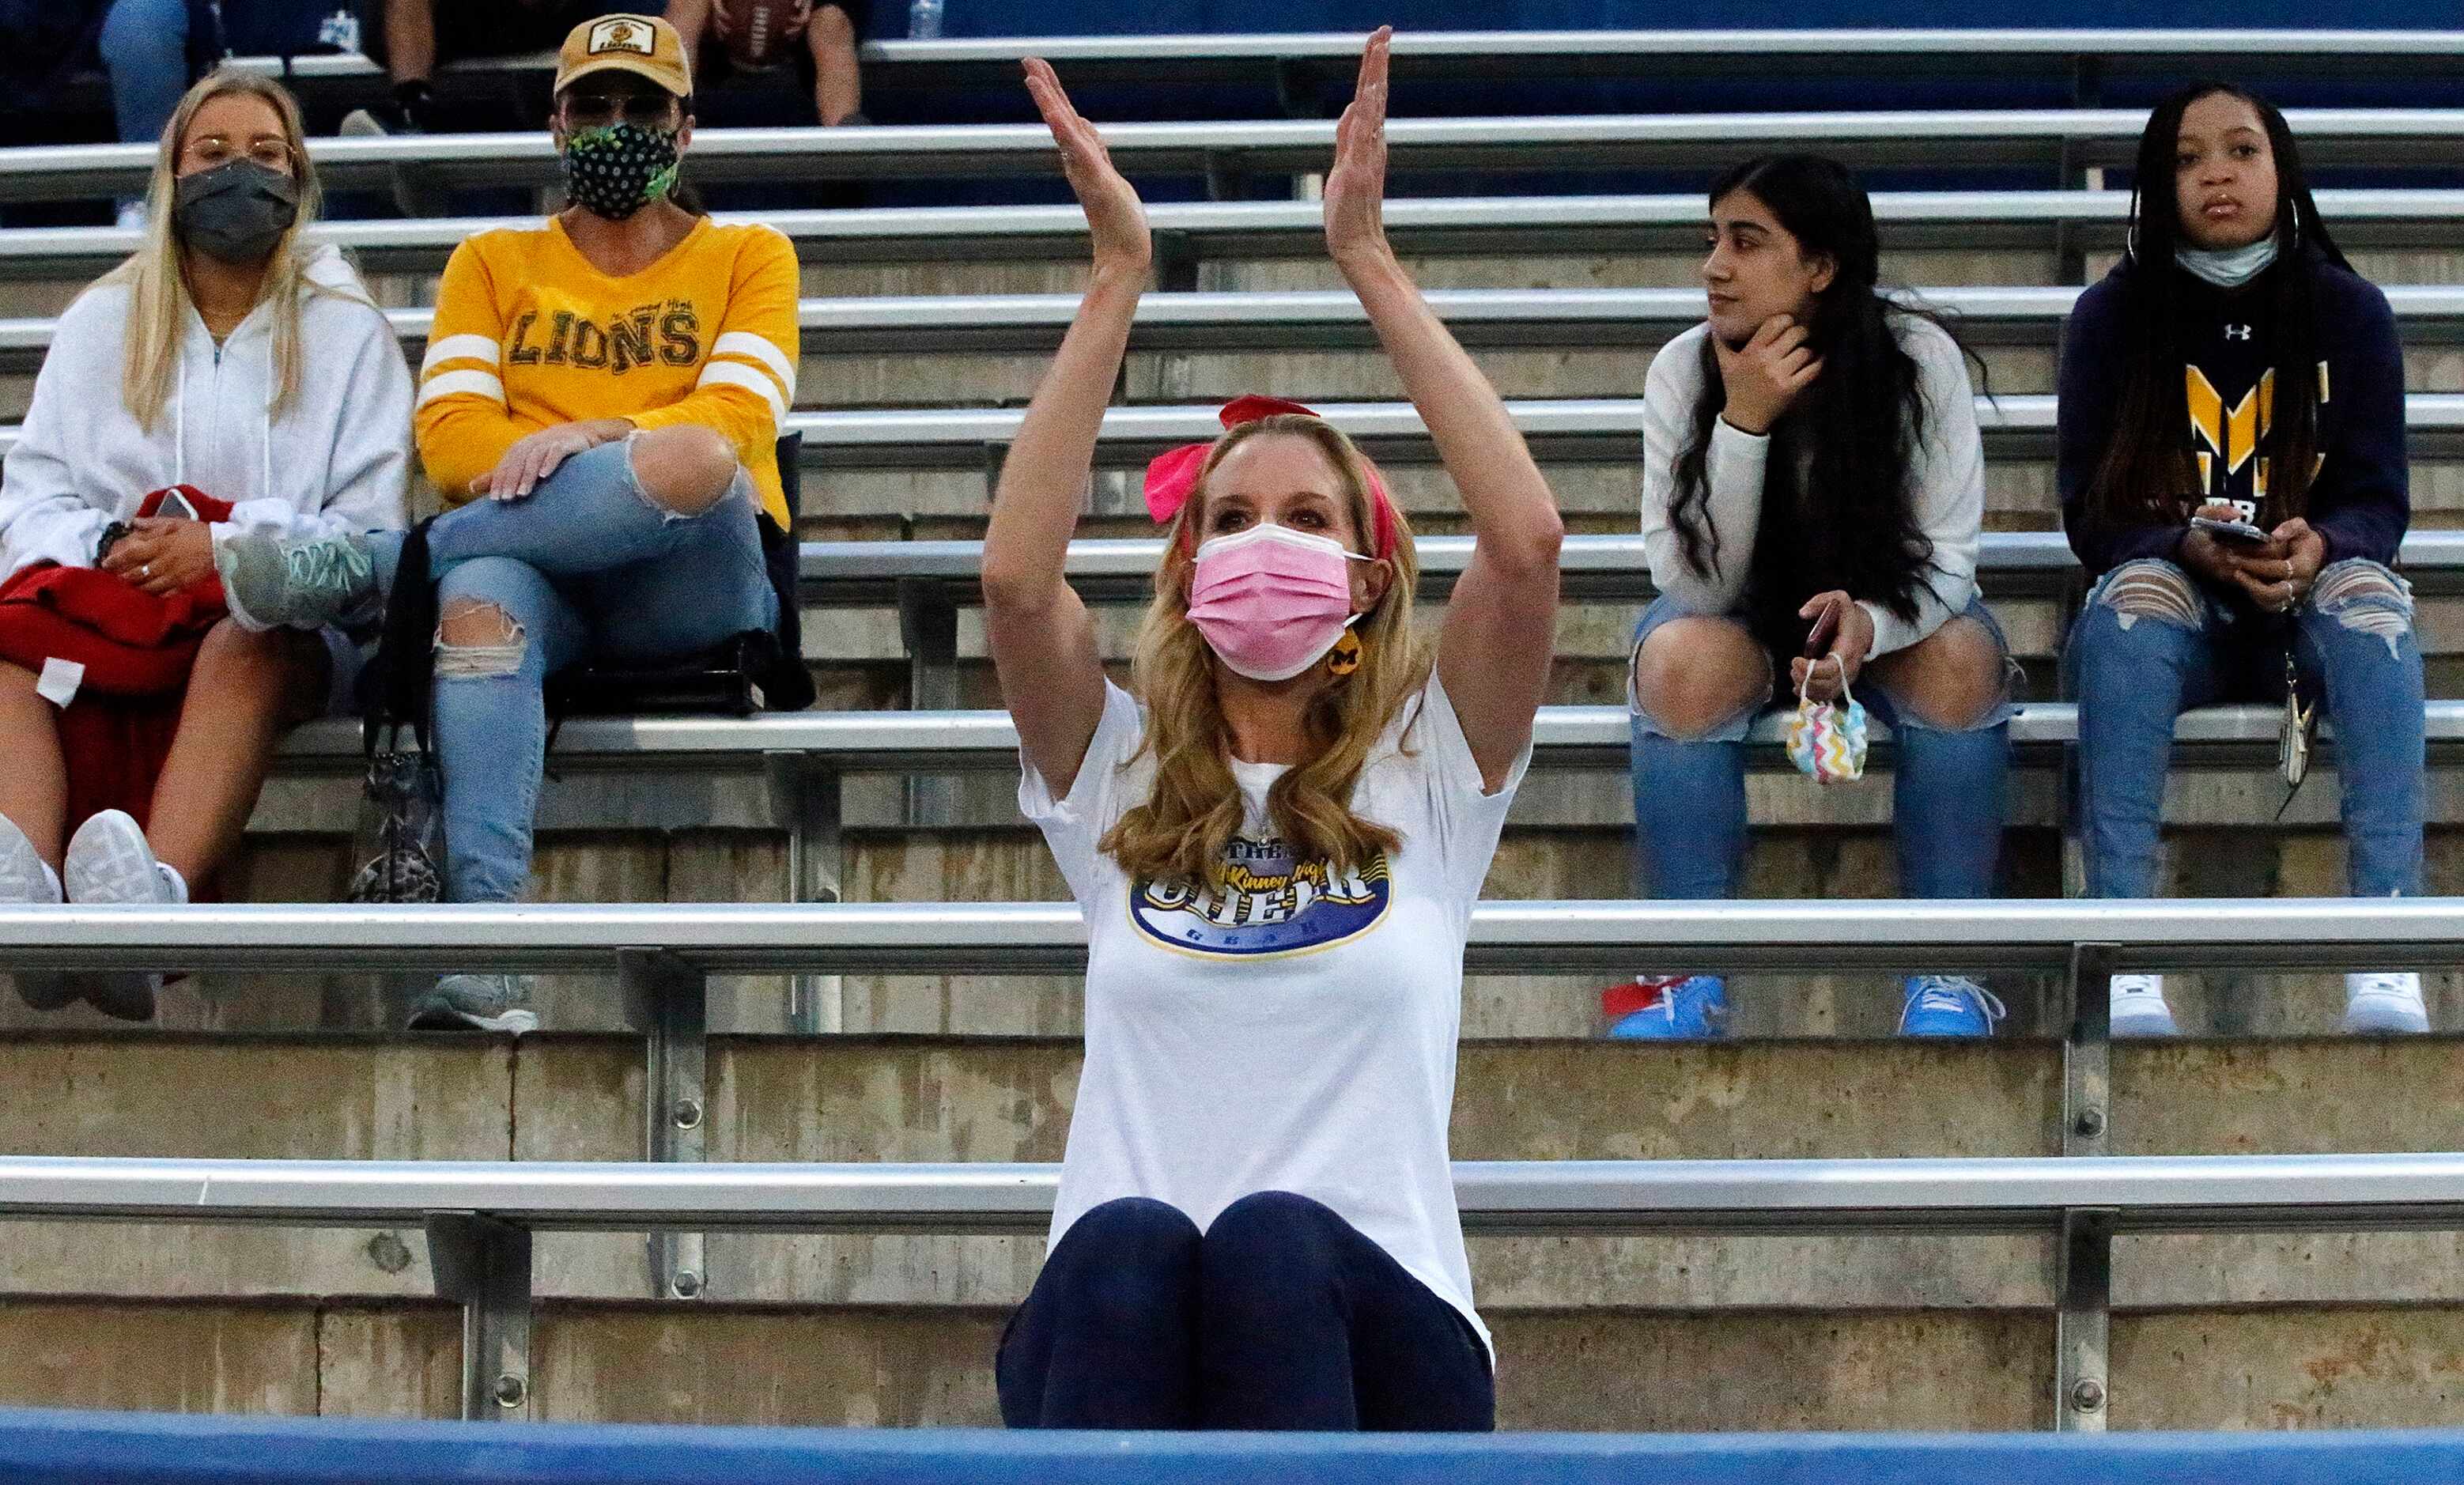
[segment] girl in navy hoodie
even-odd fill
[[[2080,820],[2091,897],[2145,897],[2154,889],[2161,807],[2175,716],[2184,710],[2228,699],[2322,701],[2338,738],[2354,896],[2416,895],[2421,889],[2425,787],[2423,674],[2409,586],[2390,569],[2409,520],[2402,352],[2386,296],[2351,270],[2318,214],[2289,128],[2277,109],[2237,87],[2209,82],[2181,90],[2155,107],[2139,146],[2130,250],[2105,278],[2083,293],[2065,330],[2060,360],[2057,475],[2069,540],[2095,582],[2064,659],[2079,706]],[[2345,1028],[2379,1033],[2428,1029],[2417,975],[2349,974]],[[2114,976],[2111,1007],[2116,1033],[2165,1036],[2175,1028],[2157,975]]]

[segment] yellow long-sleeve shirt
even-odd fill
[[[544,428],[577,421],[623,417],[644,430],[689,423],[712,426],[734,444],[762,505],[782,526],[789,524],[773,451],[779,425],[794,403],[799,354],[797,258],[789,239],[766,226],[717,224],[705,217],[667,254],[638,273],[614,278],[591,265],[554,218],[538,229],[498,229],[475,234],[456,248],[443,274],[415,411],[416,444],[429,477],[448,505],[460,505],[517,439]]]

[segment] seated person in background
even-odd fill
[[[813,95],[818,121],[825,125],[864,124],[857,49],[869,18],[869,6],[860,0],[769,0],[790,11],[785,46],[802,52],[811,66]],[[715,39],[738,71],[774,65],[773,59],[750,60],[744,55],[749,43],[733,33],[730,0],[671,0],[665,14],[684,39],[690,55],[709,65],[703,51],[705,40]],[[794,59],[783,48],[775,62]]]
[[[389,101],[355,111],[344,118],[339,132],[351,137],[423,131],[431,127],[432,83],[438,63],[473,57],[516,55],[553,49],[579,23],[611,13],[613,8],[600,0],[367,0],[377,14],[363,29],[371,55],[385,66],[393,90]],[[170,0],[142,0],[157,5]]]
[[[126,580],[130,604],[146,605],[213,582],[215,551],[246,536],[293,538],[403,526],[408,471],[410,380],[393,331],[338,251],[306,237],[319,200],[295,102],[275,82],[219,72],[187,91],[165,129],[148,196],[152,208],[144,246],[77,299],[60,318],[17,444],[0,476],[0,573],[12,579],[41,566],[102,569]],[[349,688],[357,652],[317,622],[255,630],[224,619],[203,634],[145,827],[117,809],[79,821],[64,819],[73,771],[99,761],[67,758],[36,666],[0,666],[0,902],[174,903],[209,876],[238,840],[281,731]],[[157,976],[18,976],[19,991],[42,1009],[82,994],[115,1015],[150,1016]],[[146,493],[180,484],[232,506],[228,522],[134,517]]]
[[[2422,892],[2426,797],[2424,676],[2409,585],[2389,569],[2409,521],[2404,364],[2387,298],[2350,269],[2318,212],[2283,116],[2242,89],[2210,82],[2177,92],[2154,108],[2140,143],[2131,251],[2078,300],[2060,350],[2057,475],[2069,541],[2096,583],[2067,643],[2064,671],[2079,705],[2079,823],[2090,897],[2137,899],[2156,891],[2162,795],[2178,713],[2233,698],[2324,700],[2337,737],[2353,896],[2412,896]],[[2348,974],[2346,1030],[2422,1033],[2429,1025],[2416,974]],[[2114,975],[2110,1010],[2117,1034],[2169,1035],[2176,1029],[2158,975]],[[2198,529],[2193,516],[2240,529]]]
[[[547,675],[588,658],[651,662],[690,656],[779,620],[758,521],[788,522],[773,443],[796,387],[798,265],[789,241],[765,226],[721,226],[671,200],[692,130],[689,83],[677,36],[663,21],[623,15],[577,26],[561,51],[552,120],[571,206],[539,229],[487,230],[459,246],[444,272],[414,416],[420,456],[450,510],[428,528],[428,570],[403,579],[436,582],[439,608],[433,708],[444,789],[448,901],[515,901],[527,885],[547,733],[543,688]],[[403,538],[351,535],[312,541],[253,540],[219,556],[235,608],[260,622],[315,622],[369,609],[396,583]],[[526,1031],[537,1024],[518,977],[452,974],[412,1011],[412,1027]]]
[[[1994,891],[2008,770],[2008,645],[1974,587],[1985,465],[1962,348],[1937,321],[1877,292],[1879,245],[1868,197],[1844,167],[1819,156],[1762,157],[1727,170],[1710,188],[1709,320],[1661,348],[1647,376],[1641,527],[1658,597],[1638,622],[1633,664],[1633,779],[1645,890],[1663,899],[1721,899],[1732,893],[1746,847],[1745,742],[1755,718],[1774,701],[1838,699],[1856,681],[1899,743],[1893,813],[1901,893],[1919,898],[1980,898]],[[1615,1037],[1718,1037],[1727,1018],[1723,980],[1644,976],[1603,995]],[[1985,1037],[2002,1011],[1991,994],[1968,979],[1916,974],[1905,981],[1902,1034]]]

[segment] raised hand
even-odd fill
[[[1112,164],[1099,132],[1074,109],[1052,68],[1041,58],[1024,59],[1025,83],[1060,150],[1063,170],[1087,215],[1096,267],[1144,270],[1151,260],[1152,244],[1144,209],[1136,191]]]
[[[1820,374],[1822,363],[1806,345],[1808,333],[1789,316],[1779,314],[1764,321],[1744,348],[1732,350],[1716,336],[1711,337],[1726,393],[1725,420],[1743,432],[1759,436],[1767,433],[1799,393]]]
[[[1323,194],[1325,229],[1330,253],[1339,263],[1381,260],[1393,256],[1381,224],[1387,156],[1385,133],[1392,27],[1381,27],[1371,35],[1363,53],[1354,96],[1339,120],[1334,163],[1325,180]]]

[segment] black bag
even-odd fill
[[[440,760],[429,745],[436,603],[434,583],[398,583],[386,606],[377,656],[362,673],[360,697],[367,770],[352,858],[358,863],[346,893],[350,902],[368,904],[437,903],[443,900],[446,855]],[[426,521],[407,533],[401,561],[403,572],[425,572],[428,562]]]
[[[646,662],[590,661],[549,677],[546,701],[550,716],[655,712],[718,712],[743,716],[763,710],[803,710],[811,706],[817,694],[803,660],[799,601],[800,547],[793,534],[764,513],[757,516],[765,570],[778,601],[779,620],[773,629],[743,631],[698,654]],[[774,452],[790,518],[800,511],[800,432],[780,438]]]

